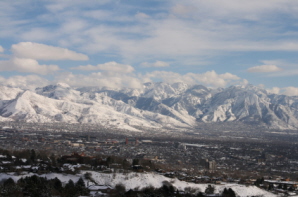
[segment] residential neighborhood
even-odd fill
[[[0,171],[6,173],[14,172],[25,173],[45,173],[50,172],[75,174],[83,170],[94,170],[105,173],[132,172],[142,173],[151,172],[170,178],[175,178],[179,180],[199,184],[210,184],[233,183],[248,185],[256,185],[263,189],[278,193],[296,192],[297,186],[297,172],[298,154],[294,154],[298,151],[295,144],[291,143],[262,142],[253,140],[244,142],[203,138],[170,138],[166,140],[162,137],[133,136],[118,132],[101,134],[101,132],[53,132],[31,131],[3,128],[0,132],[0,142],[2,149],[0,156]]]

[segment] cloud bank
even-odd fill
[[[289,87],[280,88],[278,87],[273,87],[272,89],[268,89],[269,92],[275,94],[281,94],[289,96],[298,96],[298,87],[295,87],[291,86]]]
[[[13,57],[13,58],[7,61],[0,61],[0,71],[15,71],[29,73],[35,73],[43,75],[49,74],[59,70],[61,69],[56,65],[41,65],[35,60],[34,59],[22,58]]]
[[[25,76],[14,76],[6,78],[0,76],[0,82],[2,85],[19,88],[23,89],[27,89],[34,90],[38,87],[42,87],[50,84],[50,80],[49,82],[47,79],[40,77],[36,75],[29,75]]]
[[[145,62],[141,63],[141,66],[146,67],[168,67],[171,65],[169,63],[161,61],[157,61],[153,63]]]
[[[277,72],[283,70],[275,65],[260,65],[262,66],[258,66],[252,67],[246,70],[249,72],[254,73],[274,72]]]
[[[20,43],[12,45],[11,49],[13,53],[16,57],[33,59],[38,60],[86,60],[90,59],[86,55],[69,50],[65,48],[56,47],[43,44],[28,42],[20,42]]]
[[[79,70],[92,71],[99,70],[115,72],[124,73],[130,73],[134,71],[134,68],[132,66],[128,65],[120,64],[116,62],[112,61],[114,62],[108,62],[103,64],[99,64],[95,66],[91,65],[81,66],[71,68],[74,69]]]
[[[69,50],[65,48],[55,47],[43,44],[28,42],[20,42],[20,43],[12,45],[11,50],[12,54],[9,60],[0,61],[0,71],[13,71],[29,73],[33,73],[43,75],[51,74],[60,70],[61,70],[59,66],[50,64],[50,65],[43,64],[39,64],[38,60],[88,60],[88,56]]]

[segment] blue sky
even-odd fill
[[[263,87],[272,92],[290,95],[298,95],[298,1],[288,0],[272,0],[268,1],[248,0],[183,0],[156,1],[134,0],[125,1],[117,0],[85,0],[46,0],[42,1],[28,0],[16,1],[2,0],[0,4],[0,84],[21,87],[26,86],[32,88],[52,83],[63,82],[73,86],[105,86],[113,88],[129,87],[141,88],[143,83],[148,81],[181,82],[192,84],[201,84],[211,87],[225,87],[236,84],[243,85],[248,83]]]

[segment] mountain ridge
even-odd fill
[[[231,122],[236,121],[264,125],[268,128],[279,129],[298,129],[298,97],[272,94],[261,88],[252,85],[240,86],[232,86],[225,88],[215,89],[211,89],[201,85],[190,85],[182,83],[167,84],[169,83],[145,83],[143,89],[132,89],[126,88],[115,90],[104,88],[93,87],[73,88],[65,84],[60,83],[38,88],[34,91],[2,86],[0,86],[0,119],[3,121],[13,121],[20,120],[28,122],[55,122],[78,123],[94,123],[112,127],[120,128],[137,131],[136,127],[145,127],[157,129],[168,128],[181,128],[190,129],[195,128],[198,122],[212,123],[213,122]]]

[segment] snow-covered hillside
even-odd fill
[[[181,181],[175,178],[175,179],[168,178],[158,174],[150,173],[124,173],[126,174],[118,173],[101,173],[92,171],[82,171],[82,174],[75,175],[71,175],[54,173],[38,175],[38,176],[45,177],[48,179],[53,179],[56,177],[61,180],[61,182],[67,183],[70,179],[77,182],[80,177],[84,178],[84,173],[89,172],[92,174],[92,178],[96,183],[88,181],[90,180],[85,180],[86,185],[94,184],[103,185],[108,185],[114,187],[118,184],[122,184],[125,186],[126,190],[138,188],[140,190],[146,187],[152,186],[156,188],[160,188],[163,184],[164,181],[166,181],[173,185],[176,189],[183,191],[188,187],[196,189],[198,193],[199,191],[204,192],[208,185],[209,184],[198,184]],[[275,197],[275,195],[259,188],[255,186],[248,186],[236,184],[221,183],[223,184],[213,185],[215,188],[215,193],[221,193],[226,188],[232,188],[235,192],[237,196],[245,197],[258,196]],[[22,177],[27,176],[31,176],[35,174],[31,173],[19,176],[12,174],[8,174],[0,173],[0,181],[11,177],[15,182]]]
[[[13,99],[3,102],[0,113],[3,118],[10,118],[14,120],[23,120],[29,122],[55,122],[78,123],[95,123],[123,129],[136,130],[133,126],[139,126],[155,128],[160,128],[164,126],[171,127],[188,127],[189,125],[183,123],[171,117],[160,114],[138,109],[121,101],[110,98],[104,93],[81,93],[65,85],[58,84],[55,86],[49,86],[41,89],[37,89],[37,93],[27,90],[20,93]]]
[[[98,184],[104,185],[107,184],[113,186],[113,187],[118,184],[123,184],[127,190],[132,189],[138,188],[140,189],[151,186],[158,188],[162,187],[164,181],[171,183],[175,188],[179,190],[184,191],[185,188],[190,187],[196,189],[199,193],[199,191],[204,192],[208,185],[209,184],[198,184],[181,181],[175,178],[175,179],[168,178],[158,174],[150,173],[133,173],[125,174],[117,173],[115,177],[113,174],[109,174],[101,173],[90,171],[94,180]],[[258,196],[263,195],[267,197],[276,196],[276,195],[260,189],[254,186],[247,186],[236,184],[231,184],[226,183],[218,185],[214,185],[215,189],[214,193],[221,193],[226,188],[232,188],[238,196]]]
[[[223,89],[210,89],[200,85],[191,86],[183,83],[168,84],[164,83],[145,83],[143,89],[121,89],[115,90],[93,87],[73,88],[65,84],[60,83],[38,88],[34,91],[26,90],[3,86],[0,87],[0,121],[7,121],[18,120],[30,122],[55,122],[78,123],[93,123],[105,126],[138,131],[136,128],[145,127],[157,129],[164,128],[191,128],[195,127],[197,122],[224,122],[241,121],[253,123],[257,125],[265,125],[270,128],[289,129],[293,129],[298,128],[298,97],[269,94],[265,90],[251,85],[243,86],[233,86]]]

